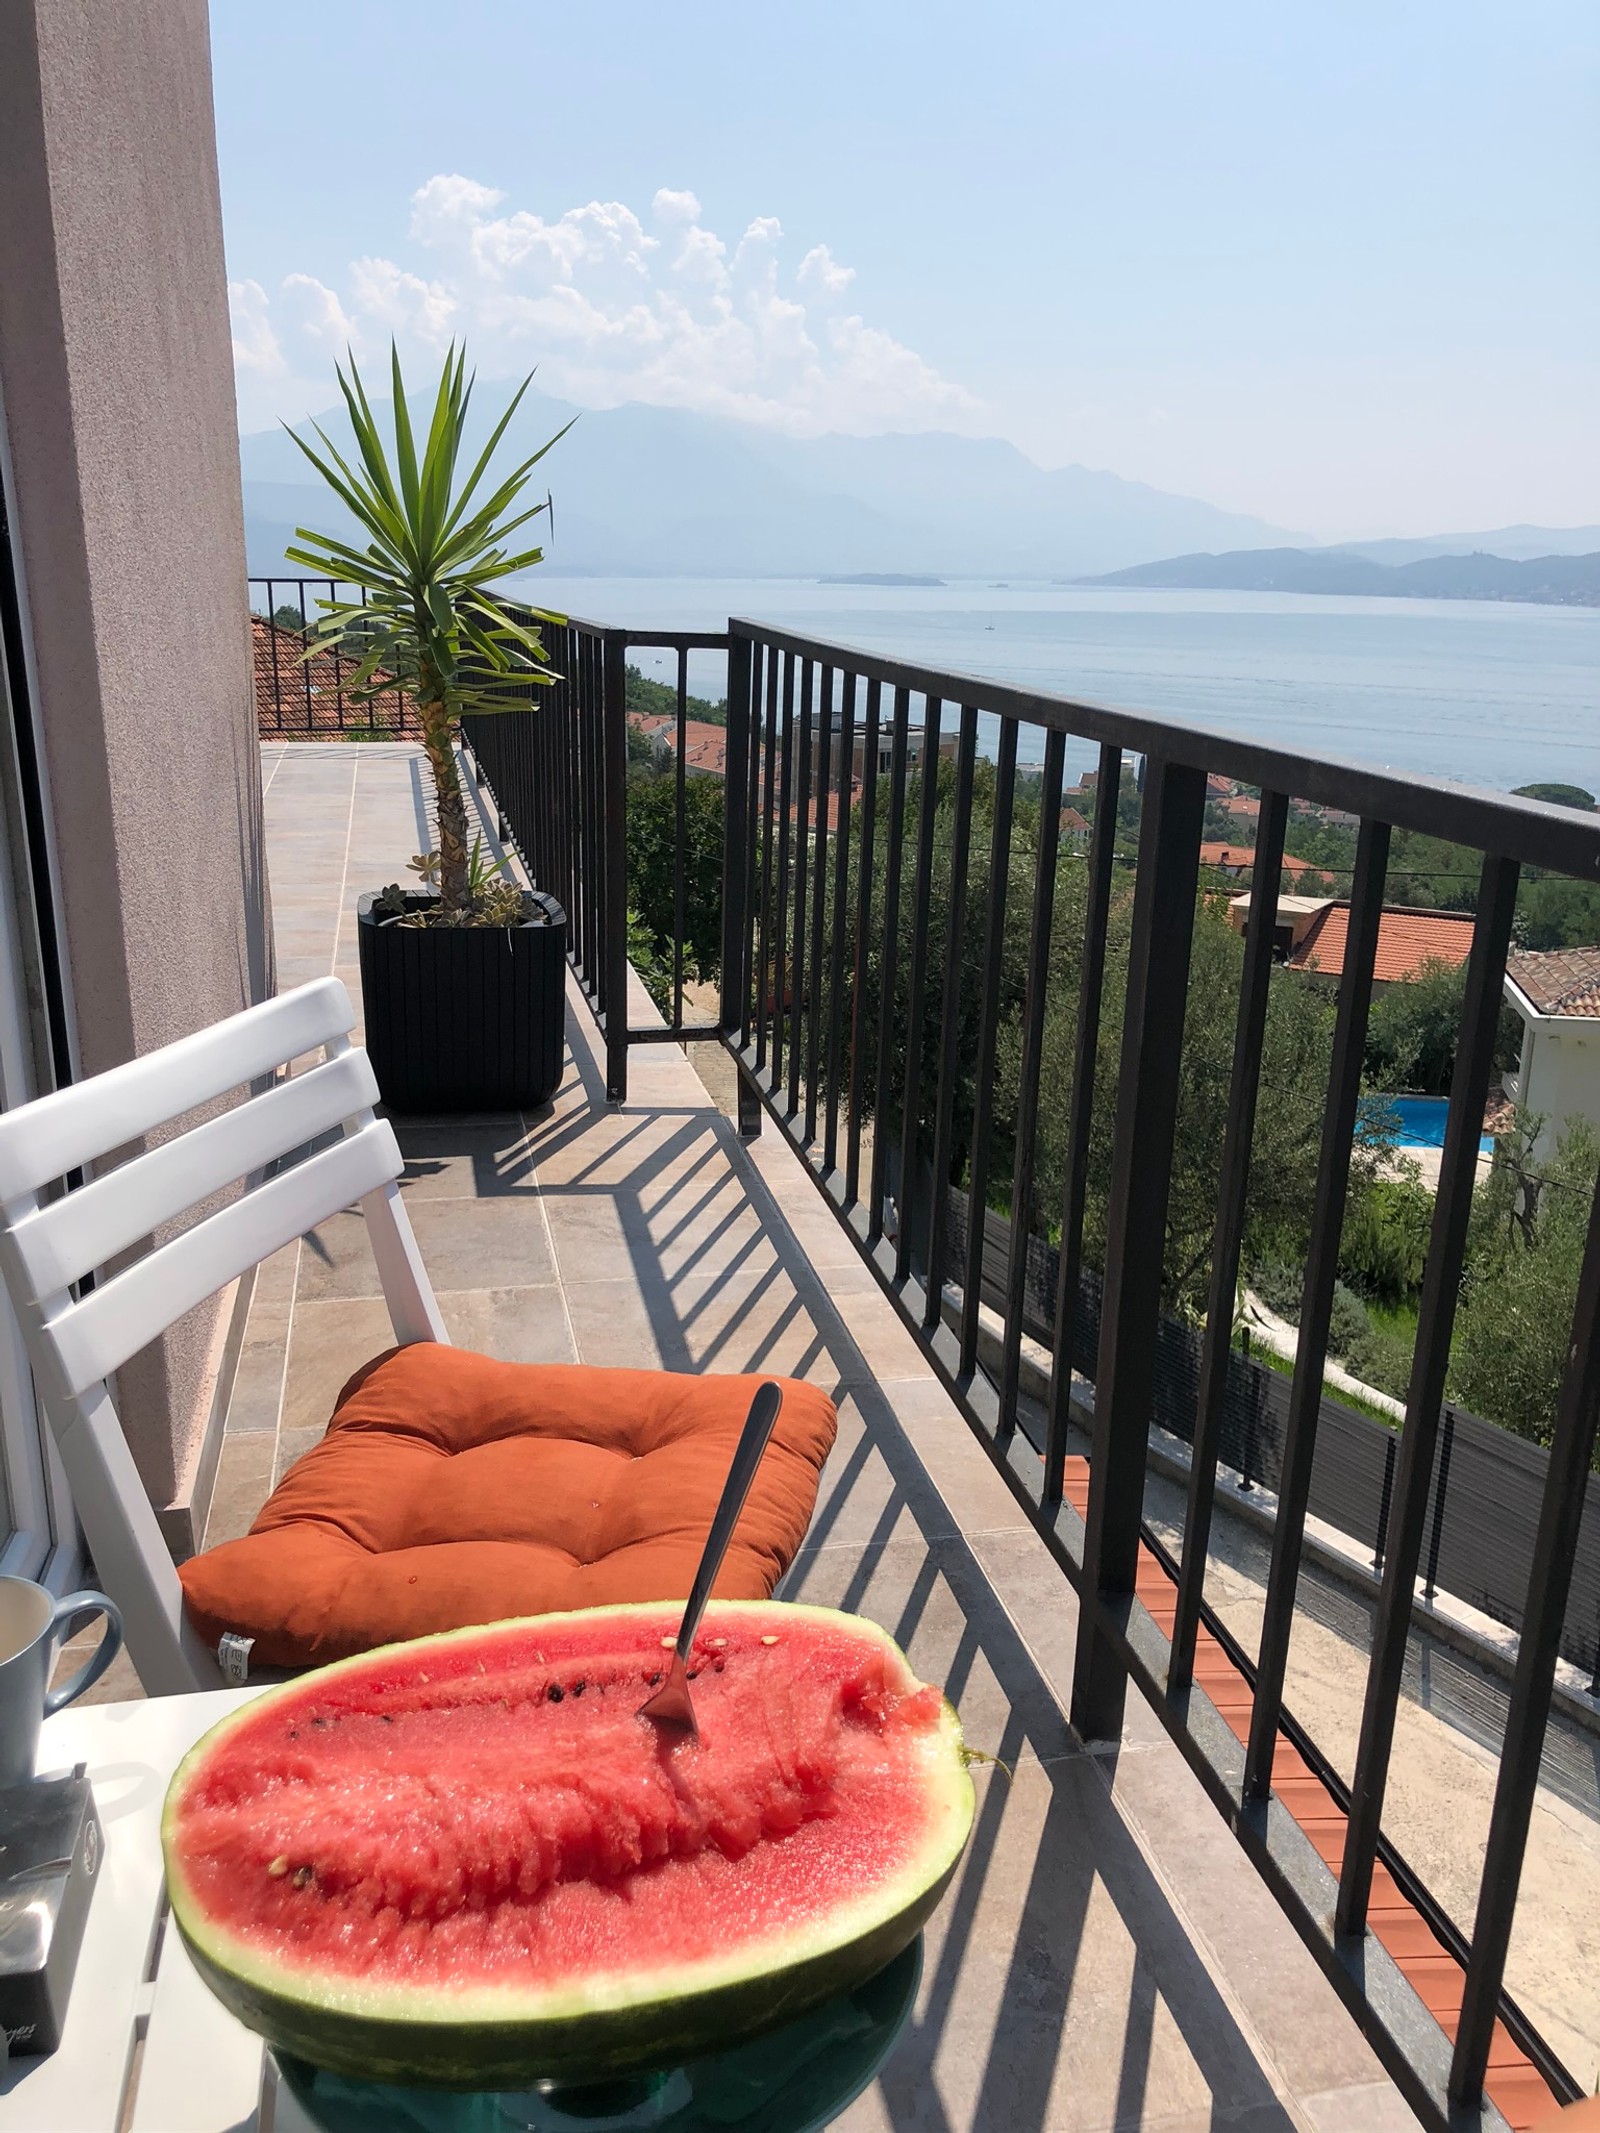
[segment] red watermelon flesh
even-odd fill
[[[174,1913],[207,1974],[319,2008],[335,2030],[342,2014],[435,2027],[444,2066],[410,2071],[461,2083],[471,2070],[444,2033],[463,2021],[540,2028],[556,2054],[516,2062],[557,2065],[560,2025],[636,2011],[620,2058],[639,2055],[651,2007],[672,2006],[680,2042],[694,1999],[740,1983],[760,2019],[788,2018],[792,1978],[766,2017],[750,1981],[816,1964],[870,1936],[940,1886],[964,1843],[972,1806],[953,1714],[876,1626],[822,1609],[728,1602],[708,1610],[691,1664],[700,1741],[658,1728],[637,1714],[666,1665],[677,1609],[624,1607],[503,1624],[391,1648],[322,1671],[248,1705],[200,1744],[175,1778],[164,1826]],[[316,2034],[291,2040],[306,2056],[350,2067],[339,2039],[319,2053]],[[618,2064],[617,2039],[591,2041],[590,2058]]]

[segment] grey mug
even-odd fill
[[[0,1789],[25,1782],[34,1777],[42,1719],[64,1707],[101,1677],[122,1646],[122,1619],[115,1604],[101,1592],[81,1591],[56,1599],[45,1589],[25,1579],[0,1576]],[[100,1645],[76,1675],[53,1689],[49,1685],[58,1646],[78,1617],[103,1612],[107,1623]]]

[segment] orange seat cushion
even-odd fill
[[[397,1640],[512,1616],[686,1596],[758,1377],[506,1363],[441,1344],[420,1343],[381,1354],[344,1386],[325,1437],[284,1476],[246,1536],[205,1552],[180,1567],[190,1617],[211,1644],[230,1630],[255,1639],[252,1664],[317,1665]],[[836,1425],[834,1405],[815,1385],[783,1380],[784,1406],[715,1586],[719,1597],[766,1598],[803,1541]]]

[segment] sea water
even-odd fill
[[[733,615],[945,670],[1165,716],[1270,744],[1499,789],[1540,781],[1567,781],[1600,793],[1600,610],[1513,603],[1157,590],[969,581],[903,588],[821,585],[813,580],[581,579],[538,573],[525,586],[542,604],[592,620],[641,628],[721,629]],[[690,690],[719,697],[725,685],[721,655],[700,654],[691,659]],[[648,676],[673,679],[672,656],[641,649],[630,655]],[[1094,765],[1093,745],[1070,744],[1069,773]],[[1021,754],[1038,758],[1040,738],[1024,729]]]

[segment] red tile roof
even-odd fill
[[[1206,841],[1200,847],[1201,865],[1231,872],[1240,872],[1254,869],[1256,855],[1254,846],[1233,845],[1219,841]],[[1285,853],[1282,860],[1282,870],[1293,882],[1312,867],[1312,863]]]
[[[347,656],[321,650],[303,662],[304,639],[298,630],[284,629],[254,614],[251,618],[254,682],[260,736],[337,740],[341,731],[352,728],[390,730],[396,738],[416,736],[420,730],[412,701],[398,690],[390,690],[374,701],[357,701],[348,694],[348,683],[357,663]]]
[[[1060,816],[1060,833],[1065,834],[1084,834],[1090,831],[1090,823],[1075,807],[1063,806]]]
[[[1507,974],[1539,1014],[1562,1017],[1600,1018],[1600,946],[1514,954],[1508,959]]]
[[[1381,915],[1373,978],[1379,983],[1415,980],[1429,963],[1442,963],[1454,968],[1464,963],[1469,955],[1474,925],[1472,914],[1402,909],[1386,909]],[[1350,912],[1349,901],[1335,901],[1314,921],[1288,960],[1291,968],[1314,969],[1324,976],[1335,977],[1343,973]]]

